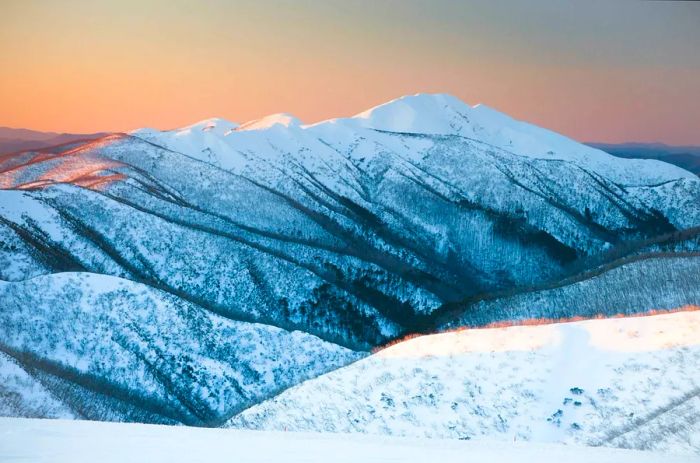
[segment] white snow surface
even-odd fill
[[[97,462],[141,462],[158,463],[234,461],[241,463],[274,462],[296,463],[333,462],[339,463],[438,462],[472,462],[495,461],[502,463],[518,462],[557,463],[649,463],[653,462],[676,463],[699,461],[692,457],[626,450],[517,442],[507,444],[491,441],[475,441],[412,439],[371,436],[246,431],[225,429],[210,429],[133,424],[72,421],[0,418],[0,461],[23,461],[60,463]]]
[[[568,161],[629,186],[655,184],[683,178],[696,178],[693,174],[673,165],[654,160],[621,159],[582,144],[559,134],[513,118],[483,104],[471,106],[450,95],[444,94],[416,94],[395,99],[348,118],[333,119],[305,126],[298,118],[285,113],[275,114],[240,125],[220,119],[209,119],[181,129],[162,131],[151,129],[137,129],[131,134],[168,148],[228,169],[239,170],[245,165],[240,153],[253,152],[262,157],[273,156],[276,151],[309,150],[322,157],[324,148],[350,155],[358,140],[369,141],[378,146],[395,143],[376,131],[406,134],[465,137],[522,156],[539,159]]]
[[[419,337],[393,345],[368,358],[299,385],[234,417],[228,425],[235,427],[269,430],[353,432],[417,437],[513,440],[586,444],[692,454],[700,453],[700,311],[686,311],[660,315],[585,321],[545,325],[465,330]]]

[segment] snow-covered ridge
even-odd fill
[[[273,114],[260,119],[247,122],[238,127],[237,131],[256,130],[261,130],[268,129],[276,125],[280,125],[284,127],[297,127],[302,125],[302,121],[290,114],[286,113],[276,113],[278,114]]]
[[[654,316],[594,320],[546,325],[467,330],[419,337],[397,344],[361,361],[301,384],[268,401],[244,411],[229,423],[234,427],[269,430],[353,432],[421,437],[484,438],[513,441],[561,442],[655,450],[678,453],[700,453],[700,339],[700,312],[688,311]]]
[[[375,355],[380,358],[413,358],[454,356],[477,352],[493,352],[526,351],[561,345],[568,326],[574,326],[584,334],[589,346],[594,349],[620,352],[639,352],[699,345],[700,315],[696,308],[685,310],[668,314],[598,319],[534,325],[529,324],[495,328],[460,329],[452,332],[421,336],[398,343],[379,351]]]
[[[540,159],[568,161],[622,183],[633,185],[659,183],[682,178],[694,178],[693,174],[675,166],[655,160],[620,159],[551,131],[515,119],[483,104],[469,105],[448,94],[417,94],[402,97],[374,107],[349,118],[337,118],[306,125],[293,116],[285,113],[275,114],[240,125],[220,119],[206,120],[181,129],[161,132],[151,129],[136,129],[132,134],[203,160],[212,161],[212,153],[217,164],[227,167],[236,165],[229,160],[236,157],[236,152],[252,148],[261,151],[269,150],[269,143],[296,148],[297,142],[308,148],[319,139],[335,141],[360,137],[377,138],[368,132],[376,130],[401,134],[405,133],[438,136],[457,136],[469,138],[519,155]],[[258,132],[255,141],[234,136],[249,131]],[[280,136],[280,128],[290,133]],[[289,138],[296,140],[290,145]]]

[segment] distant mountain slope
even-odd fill
[[[668,310],[685,305],[700,305],[700,253],[691,253],[686,256],[660,253],[650,253],[615,262],[609,267],[583,274],[540,289],[500,295],[496,294],[464,304],[446,306],[435,312],[437,329],[456,328],[463,326],[483,326],[492,323],[506,323],[514,321],[541,319],[555,320],[575,316],[590,318],[603,314],[614,315],[642,313],[648,310]]]
[[[77,134],[46,132],[42,132],[25,129],[17,129],[4,127],[0,127],[0,156],[4,154],[27,150],[37,150],[78,141],[86,141],[103,137],[107,133]]]
[[[696,336],[700,325],[700,311],[632,318],[622,318],[547,325],[468,330],[419,337],[396,344],[354,364],[301,384],[234,417],[228,425],[235,427],[270,430],[353,432],[406,436],[473,439],[486,438],[506,441],[562,442],[655,450],[673,453],[700,453],[700,410],[697,405],[700,398],[700,339]]]
[[[663,161],[677,166],[692,172],[697,175],[700,175],[700,147],[696,146],[672,146],[659,143],[624,143],[618,144],[596,143],[586,143],[590,146],[605,151],[617,157],[639,159],[654,159]]]

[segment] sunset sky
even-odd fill
[[[184,1],[180,0],[62,1],[0,0],[0,126],[71,132],[122,131],[145,126],[169,129],[214,116],[242,122],[276,112],[289,112],[309,123],[331,117],[348,116],[401,95],[422,92],[450,93],[472,104],[483,103],[515,116],[584,141],[658,141],[674,144],[700,144],[700,3],[555,1],[473,3],[445,1]]]

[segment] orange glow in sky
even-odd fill
[[[673,144],[700,144],[700,4],[653,2],[420,2],[411,0],[361,1],[160,1],[2,0],[0,8],[0,125],[63,132],[123,131],[140,127],[173,128],[211,117],[222,117],[239,123],[273,113],[290,112],[309,124],[330,117],[348,116],[402,95],[423,92],[450,93],[471,104],[482,102],[511,115],[585,141],[660,141]]]

